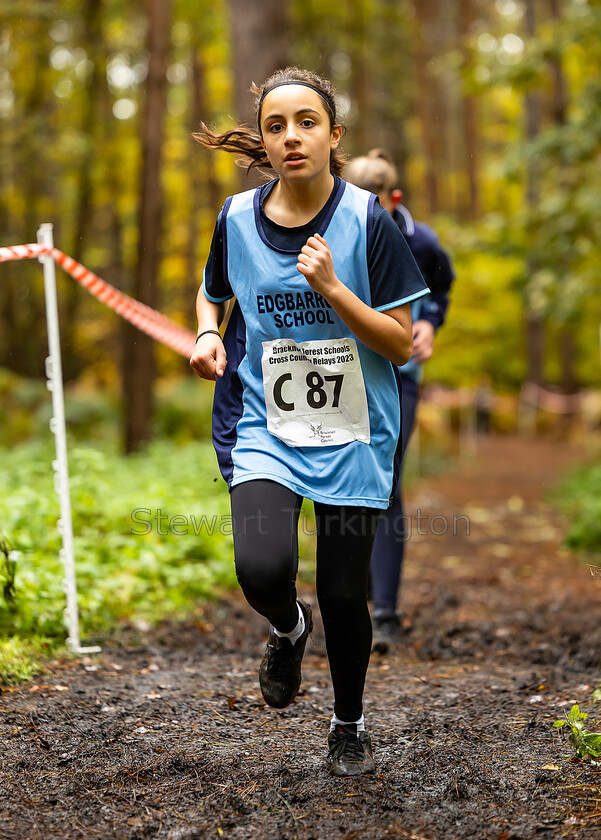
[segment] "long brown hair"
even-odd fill
[[[336,106],[336,92],[331,82],[310,71],[292,66],[276,71],[260,87],[253,83],[250,90],[255,96],[255,110],[257,121],[257,130],[245,125],[239,125],[234,128],[221,133],[215,132],[202,121],[200,130],[191,135],[206,148],[219,149],[239,155],[238,161],[247,166],[247,172],[254,168],[272,170],[273,168],[261,144],[260,120],[261,103],[269,91],[276,86],[298,82],[313,88],[321,97],[328,115],[331,129],[342,123],[337,119]],[[330,170],[333,174],[341,175],[345,162],[345,157],[337,148],[330,153]]]

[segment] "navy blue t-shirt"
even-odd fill
[[[449,303],[449,292],[455,276],[454,270],[449,255],[441,246],[435,232],[427,225],[414,221],[406,207],[402,206],[394,210],[392,217],[404,236],[430,290],[430,294],[427,299],[423,299],[420,308],[419,318],[430,322],[437,331],[444,321]]]
[[[410,248],[397,233],[398,227],[390,214],[376,201],[374,206],[373,219],[367,238],[367,260],[372,292],[372,304],[377,310],[380,298],[384,303],[391,299],[387,293],[390,288],[399,288],[402,282],[407,283],[408,279],[421,276]],[[339,176],[334,176],[334,187],[328,200],[319,213],[309,223],[296,227],[279,226],[264,213],[263,204],[275,184],[275,180],[263,185],[260,196],[261,218],[263,230],[271,245],[282,251],[299,253],[309,237],[321,228],[325,219],[331,214],[333,205],[339,196],[342,184]],[[223,213],[220,211],[214,231],[210,252],[205,269],[204,280],[205,288],[213,299],[228,299],[232,294],[228,278],[225,254],[223,224]]]

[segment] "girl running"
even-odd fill
[[[190,364],[200,377],[216,381],[213,412],[213,440],[222,474],[230,488],[237,579],[249,604],[271,623],[268,642],[258,675],[265,703],[282,709],[293,701],[301,684],[301,663],[312,622],[310,607],[297,599],[296,580],[298,561],[297,526],[303,496],[314,501],[317,533],[316,583],[334,692],[334,707],[328,739],[330,768],[333,775],[348,776],[374,772],[375,764],[363,713],[363,691],[373,637],[366,595],[370,557],[379,513],[389,505],[393,457],[399,431],[399,399],[392,365],[403,365],[412,354],[410,302],[428,291],[400,231],[372,194],[343,182],[338,148],[342,133],[332,84],[310,72],[290,67],[270,77],[256,93],[257,132],[242,125],[218,135],[204,125],[195,137],[205,146],[242,154],[252,166],[272,171],[275,177],[261,187],[228,198],[218,218],[202,284],[197,297],[198,339]],[[236,297],[223,340],[218,328],[225,315],[225,304]]]

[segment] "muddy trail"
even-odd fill
[[[413,521],[403,603],[408,628],[403,644],[390,655],[373,654],[368,677],[365,709],[378,763],[376,775],[353,780],[330,778],[325,765],[327,727],[333,704],[319,618],[303,660],[304,683],[296,702],[282,713],[265,707],[258,688],[257,667],[264,648],[265,628],[235,592],[206,607],[202,621],[182,626],[167,625],[140,638],[125,630],[119,640],[105,640],[102,655],[84,660],[51,662],[44,676],[0,694],[0,838],[141,838],[261,840],[334,840],[401,838],[412,840],[511,840],[601,837],[601,769],[578,759],[551,724],[577,701],[594,716],[592,693],[601,681],[601,585],[583,564],[560,548],[566,523],[544,500],[544,491],[581,453],[552,441],[491,437],[482,441],[475,461],[414,487],[409,500],[422,519]],[[314,590],[306,583],[302,594],[315,606]]]

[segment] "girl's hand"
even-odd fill
[[[338,279],[334,271],[332,255],[325,239],[318,234],[309,238],[298,257],[297,270],[305,277],[312,289],[323,297],[356,338],[372,350],[397,365],[404,365],[410,358],[412,349],[411,312],[409,303],[403,304],[382,312],[377,311],[363,301]]]
[[[214,381],[223,376],[227,362],[226,353],[221,338],[213,333],[207,333],[199,338],[196,344],[192,355],[190,359],[190,364],[197,375],[201,378]]]
[[[304,275],[312,289],[327,298],[328,292],[333,290],[339,282],[334,271],[332,255],[325,239],[318,234],[309,238],[299,254],[297,266],[297,270]]]

